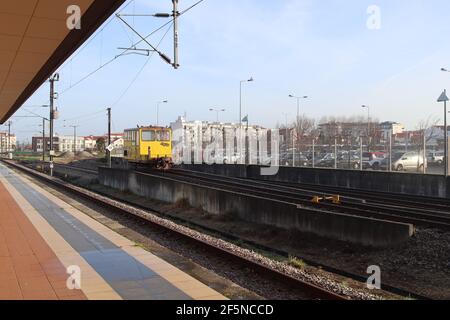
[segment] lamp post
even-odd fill
[[[50,120],[46,118],[32,112],[29,113],[33,114],[35,115],[29,116],[14,116],[14,118],[41,118],[42,120],[42,124],[38,126],[42,126],[43,130],[40,132],[43,134],[42,139],[42,161],[45,162],[45,151],[46,147],[45,140],[45,121],[49,121]],[[44,107],[49,107],[47,106],[41,106]]]
[[[240,83],[240,94],[239,113],[239,151],[240,149],[239,156],[239,160],[241,164],[242,162],[242,124],[243,120],[242,115],[242,87],[243,83],[255,82],[252,76],[250,79],[246,80],[241,80]]]
[[[246,80],[241,80],[240,83],[240,98],[239,115],[239,122],[241,125],[242,121],[242,87],[243,83],[252,82],[254,82],[254,80],[252,76],[250,79]]]
[[[370,151],[370,106],[366,105],[362,105],[362,109],[363,108],[367,109],[368,115],[367,120],[368,118],[367,125],[367,131],[368,147],[368,151]]]
[[[308,99],[308,96],[297,96],[290,94],[289,97],[297,100],[297,109],[296,128],[296,136],[297,142],[299,142],[300,128],[299,128],[301,124],[300,123],[300,100],[304,99]],[[293,166],[295,166],[295,146],[293,142],[294,149],[293,147]],[[299,148],[300,146],[298,145],[297,147]]]
[[[209,110],[212,112],[216,112],[216,122],[219,122],[219,114],[220,112],[224,112],[227,110],[223,109],[219,109],[211,108]]]
[[[167,104],[168,102],[168,100],[165,100],[157,102],[157,126],[159,126],[159,111],[160,105],[164,103]]]
[[[440,96],[437,101],[439,102],[443,102],[444,104],[444,142],[445,148],[444,165],[445,165],[444,172],[446,178],[448,175],[448,141],[447,112],[447,101],[449,101],[449,99],[446,93],[445,89],[442,94]],[[445,68],[441,70],[445,71]]]

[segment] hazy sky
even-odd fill
[[[61,95],[58,104],[61,116],[56,125],[58,134],[69,134],[73,130],[63,126],[65,118],[67,125],[80,125],[79,133],[85,135],[106,133],[106,113],[101,110],[113,106],[113,129],[121,132],[124,128],[156,123],[156,102],[167,98],[170,103],[161,106],[161,123],[168,124],[184,113],[192,120],[214,120],[216,115],[208,110],[214,105],[227,110],[221,117],[222,121],[237,121],[239,109],[239,81],[254,76],[255,82],[244,85],[244,114],[249,114],[250,122],[272,127],[279,122],[284,123],[285,113],[293,120],[296,112],[296,102],[287,96],[291,93],[311,96],[309,100],[302,102],[302,112],[311,117],[365,115],[362,104],[370,105],[373,116],[379,119],[402,122],[410,129],[415,129],[419,121],[429,118],[443,119],[443,107],[435,102],[443,88],[450,88],[450,73],[439,72],[441,67],[450,67],[450,43],[447,39],[450,32],[450,2],[445,0],[207,0],[180,18],[180,69],[176,72],[156,55],[152,58],[136,55],[123,56],[71,89],[66,89],[120,52],[117,48],[128,46],[138,38],[115,17],[94,39],[61,68],[61,80],[56,86]],[[124,9],[124,13],[143,13],[166,12],[171,10],[171,0],[136,0]],[[37,134],[39,119],[14,119],[13,129],[21,139]],[[143,34],[149,34],[166,20],[146,17],[128,19]],[[368,8],[373,4],[381,9],[381,29],[375,30],[367,28]],[[25,104],[30,106],[48,103],[48,82]],[[170,31],[159,48],[172,57],[172,33]],[[166,30],[161,30],[149,39],[157,45]],[[197,0],[180,0],[181,11]],[[31,108],[33,112],[48,114],[44,108]],[[132,81],[146,62],[145,67],[134,82]],[[22,109],[16,114],[27,115]]]

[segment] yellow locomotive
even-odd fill
[[[132,129],[125,130],[124,135],[124,158],[130,163],[144,165],[161,169],[169,169],[172,165],[172,132],[170,128],[148,126],[150,127],[139,127]]]

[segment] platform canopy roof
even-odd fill
[[[56,70],[64,62],[126,1],[124,0],[0,0],[0,123],[5,123],[23,104]],[[78,5],[81,10],[81,30],[69,29],[66,22],[70,15],[67,12],[67,8],[72,5]]]

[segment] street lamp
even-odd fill
[[[45,140],[45,121],[51,122],[50,121],[50,120],[46,118],[34,113],[30,111],[27,111],[30,113],[35,115],[31,116],[13,116],[16,118],[41,118],[43,122],[42,121],[42,125],[38,125],[44,129],[41,132],[43,136],[42,137],[42,161],[45,162],[45,151],[46,147]],[[50,106],[46,106],[44,107],[48,107]]]
[[[242,123],[242,84],[245,83],[250,82],[254,82],[254,80],[252,76],[250,79],[246,80],[241,80],[240,83],[240,100],[239,117],[239,123]]]
[[[252,76],[250,79],[246,80],[241,80],[240,83],[240,96],[239,115],[239,151],[239,161],[243,162],[242,161],[242,146],[242,119],[243,121],[242,114],[242,87],[243,83],[255,82]]]
[[[370,151],[370,121],[371,123],[370,114],[370,106],[366,105],[362,105],[362,109],[363,108],[367,109],[368,114],[367,129],[368,146],[368,151]]]
[[[164,103],[167,104],[168,102],[168,100],[165,100],[157,102],[157,126],[159,126],[159,109],[160,105]]]
[[[446,178],[448,175],[448,137],[447,116],[447,103],[449,100],[448,96],[447,98],[446,90],[445,89],[439,98],[438,97],[438,102],[443,102],[444,104],[444,142],[445,148],[444,165],[445,165],[444,172]]]
[[[308,96],[297,96],[290,94],[289,96],[290,98],[294,98],[297,99],[297,122],[299,121],[300,117],[300,100],[303,99],[308,99]]]
[[[366,108],[368,112],[368,137],[370,134],[370,106],[364,105],[362,105],[362,108]]]
[[[216,112],[216,121],[219,122],[219,114],[220,112],[224,112],[227,110],[223,109],[219,109],[211,108],[209,110],[212,112]]]

